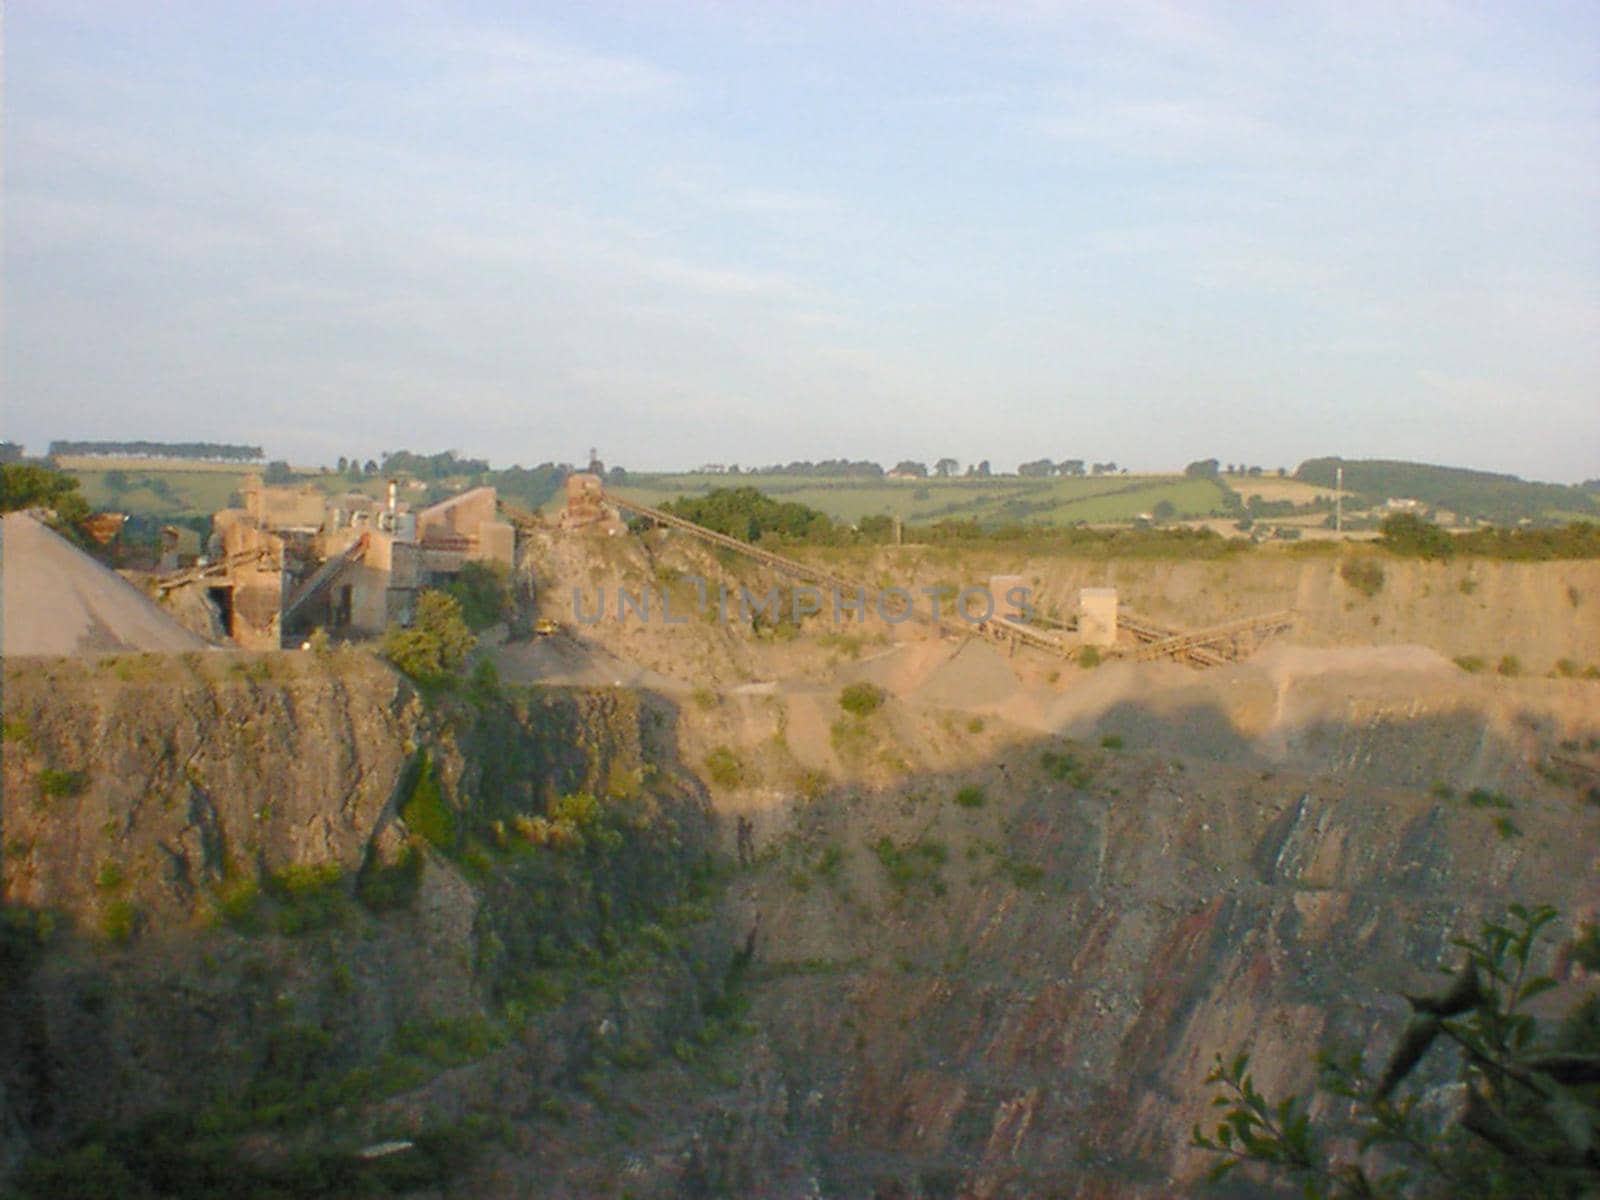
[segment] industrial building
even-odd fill
[[[241,647],[264,649],[295,642],[317,627],[341,636],[374,636],[409,620],[417,591],[446,582],[470,562],[497,563],[509,570],[515,566],[515,527],[500,518],[495,488],[478,487],[416,511],[399,497],[399,487],[391,481],[386,500],[355,492],[330,496],[313,487],[271,487],[252,475],[241,490],[242,506],[216,512],[208,562],[163,581],[163,590],[196,589],[226,634]]]

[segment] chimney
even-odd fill
[[[388,482],[388,512],[392,515],[397,512],[398,483],[396,479],[390,479]]]

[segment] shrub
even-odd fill
[[[1092,781],[1092,772],[1088,766],[1079,762],[1071,752],[1061,753],[1046,751],[1041,757],[1041,767],[1051,777],[1058,780],[1067,780],[1073,787],[1084,788]]]
[[[101,931],[106,940],[114,944],[122,945],[131,939],[137,927],[138,913],[134,906],[128,901],[119,899],[110,902],[102,909],[100,925]]]
[[[1103,659],[1099,648],[1092,645],[1087,645],[1080,648],[1077,658],[1078,663],[1081,668],[1088,669],[1098,667]]]
[[[103,861],[96,876],[96,886],[100,889],[106,891],[113,891],[121,887],[125,881],[125,875],[120,865],[112,859]]]
[[[970,809],[982,808],[986,802],[986,797],[983,787],[973,784],[969,784],[958,789],[953,797],[956,805]]]
[[[948,858],[947,848],[940,842],[923,839],[901,846],[885,835],[872,844],[871,849],[893,888],[902,893],[915,886],[925,886],[936,895],[943,895],[946,889],[939,873]]]
[[[1498,674],[1508,677],[1515,677],[1521,673],[1521,664],[1517,656],[1508,654],[1501,658],[1496,668]]]
[[[721,787],[728,788],[737,787],[744,781],[745,775],[744,766],[733,750],[727,746],[718,746],[709,753],[705,762],[705,769],[712,782]]]
[[[342,872],[336,863],[313,865],[293,864],[268,878],[268,891],[280,906],[277,916],[277,930],[285,936],[293,936],[339,926],[343,923],[349,910],[347,900],[341,886]]]
[[[507,568],[498,563],[466,562],[443,590],[457,601],[461,617],[471,631],[478,631],[504,620],[511,610],[512,601]]]
[[[1383,587],[1385,580],[1385,573],[1382,565],[1374,559],[1364,557],[1347,559],[1340,567],[1340,576],[1348,586],[1370,598],[1376,595]]]
[[[1577,678],[1581,672],[1581,667],[1575,660],[1565,657],[1557,660],[1554,666],[1555,673],[1559,676],[1565,678]]]
[[[1453,661],[1462,670],[1469,673],[1478,673],[1484,670],[1487,664],[1481,656],[1468,655],[1456,657]]]
[[[372,855],[363,866],[357,878],[357,899],[370,911],[375,913],[410,907],[420,886],[421,876],[424,863],[422,854],[415,845],[406,844],[393,864],[385,864]]]
[[[718,703],[717,693],[708,686],[698,686],[691,692],[691,698],[698,707],[709,710],[716,707]]]
[[[1100,744],[1103,748],[1111,750],[1121,750],[1124,746],[1124,740],[1120,735],[1114,734],[1107,734],[1101,738]]]
[[[53,798],[64,798],[81,794],[87,785],[87,778],[84,773],[76,771],[64,771],[47,768],[40,771],[39,788],[43,796]]]
[[[1503,922],[1484,922],[1476,941],[1454,940],[1467,956],[1453,980],[1426,995],[1406,997],[1412,1012],[1384,1065],[1373,1070],[1357,1047],[1321,1053],[1315,1096],[1268,1097],[1256,1089],[1245,1052],[1226,1062],[1220,1054],[1207,1082],[1217,1089],[1212,1105],[1221,1110],[1213,1133],[1195,1125],[1190,1143],[1218,1156],[1208,1179],[1214,1183],[1242,1165],[1266,1170],[1288,1189],[1309,1197],[1443,1196],[1484,1198],[1588,1195],[1594,1176],[1592,1146],[1600,1109],[1592,1081],[1597,1005],[1593,995],[1580,995],[1556,1028],[1528,1002],[1558,986],[1554,978],[1538,973],[1536,945],[1556,910],[1513,905]],[[1448,1086],[1467,1098],[1460,1105],[1428,1102]]]
[[[870,683],[859,682],[844,687],[839,696],[839,705],[846,712],[856,716],[864,717],[877,710],[885,702],[886,694],[883,689]]]
[[[967,726],[968,732],[975,735],[980,734],[984,731],[986,725],[983,718],[975,716],[968,721]]]

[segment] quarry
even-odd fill
[[[1192,1144],[1216,1056],[1246,1050],[1263,1092],[1305,1091],[1320,1051],[1353,1046],[1381,1060],[1407,1021],[1405,999],[1457,960],[1456,940],[1515,904],[1556,906],[1564,923],[1539,1011],[1561,1013],[1596,986],[1574,943],[1600,919],[1600,688],[1599,561],[1424,560],[1357,545],[1198,557],[1077,555],[1038,545],[750,545],[577,477],[555,513],[517,511],[482,490],[412,512],[397,499],[316,503],[264,485],[217,519],[217,556],[130,585],[23,513],[4,518],[4,987],[0,991],[0,1186],[24,1195],[1113,1197],[1199,1194],[1212,1157]],[[377,652],[469,563],[495,564],[506,605],[451,678],[406,676]],[[803,587],[914,596],[918,606],[797,604]],[[651,618],[585,620],[600,596],[654,596]],[[970,590],[999,602],[973,616],[922,599]],[[1237,1173],[1207,1195],[1277,1195],[1265,1179]],[[716,603],[739,593],[783,599],[775,613]],[[1423,1080],[1435,1104],[1449,1091],[1443,1068]]]

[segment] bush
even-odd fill
[[[80,795],[87,785],[87,779],[84,773],[75,771],[64,771],[46,768],[40,771],[39,786],[41,794],[46,797],[62,798]]]
[[[1098,667],[1103,659],[1098,647],[1091,645],[1087,645],[1080,648],[1077,658],[1078,663],[1081,668],[1088,669]]]
[[[1121,750],[1124,746],[1124,740],[1120,735],[1114,734],[1107,734],[1101,738],[1100,744],[1102,748],[1113,750]]]
[[[743,782],[745,775],[743,764],[731,748],[727,746],[719,746],[712,750],[706,759],[705,768],[713,783],[726,788],[736,787]]]
[[[883,689],[870,683],[859,682],[844,687],[839,696],[839,705],[846,712],[856,716],[864,717],[877,710],[885,701],[886,693]]]
[[[1385,583],[1385,573],[1382,565],[1374,559],[1364,557],[1347,559],[1340,567],[1340,576],[1348,586],[1370,598],[1379,593]]]
[[[1087,787],[1092,780],[1092,772],[1088,766],[1079,762],[1071,752],[1061,753],[1046,750],[1041,757],[1041,768],[1052,778],[1069,782],[1073,786],[1079,788]]]
[[[1468,655],[1456,657],[1453,661],[1462,670],[1469,673],[1478,673],[1484,670],[1487,664],[1481,656]]]
[[[903,893],[915,886],[925,886],[936,895],[943,895],[946,889],[940,876],[942,868],[948,858],[948,850],[942,843],[924,838],[901,847],[885,834],[870,847],[894,890]]]
[[[986,802],[985,790],[980,786],[973,784],[969,784],[958,789],[953,797],[956,805],[970,809],[982,808]]]
[[[1371,1070],[1358,1048],[1319,1055],[1318,1098],[1290,1095],[1274,1101],[1256,1090],[1244,1052],[1225,1062],[1220,1055],[1209,1078],[1220,1120],[1210,1134],[1196,1124],[1190,1143],[1218,1156],[1209,1178],[1213,1183],[1241,1166],[1260,1168],[1307,1197],[1437,1196],[1494,1198],[1592,1195],[1594,1130],[1600,1123],[1600,1101],[1593,1082],[1600,1006],[1593,994],[1578,995],[1564,1021],[1554,1028],[1527,1002],[1557,987],[1556,979],[1537,972],[1536,944],[1557,915],[1554,909],[1512,906],[1504,922],[1484,922],[1476,940],[1455,939],[1466,957],[1455,977],[1430,994],[1406,997],[1412,1012],[1384,1066]],[[1448,1087],[1465,1098],[1464,1103],[1429,1102]],[[1582,938],[1570,945],[1581,953]]]
[[[1497,665],[1497,674],[1508,677],[1513,677],[1521,674],[1521,663],[1516,655],[1504,655]]]
[[[130,902],[120,899],[109,902],[102,911],[100,925],[101,931],[106,940],[117,945],[124,944],[131,939],[136,929],[138,918],[138,912]]]
[[[457,601],[463,619],[470,630],[479,631],[506,619],[512,608],[512,599],[507,568],[498,563],[466,562],[443,590]]]

